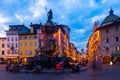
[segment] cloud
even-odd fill
[[[102,0],[102,3],[106,3],[106,0]]]
[[[33,18],[35,18],[42,17],[45,13],[45,8],[47,5],[47,1],[45,0],[37,0],[34,2],[32,2],[28,9],[29,9],[30,12],[33,13]]]
[[[30,16],[21,14],[14,13],[16,14],[14,14],[17,19],[22,23],[24,23],[25,20],[29,20],[30,18]]]
[[[23,23],[24,21],[24,17],[21,15],[15,14],[15,17],[19,20],[21,20],[19,21]]]
[[[2,27],[0,30],[0,37],[5,37],[6,35],[5,29],[6,30],[8,30],[8,25],[5,24],[1,24],[0,22],[0,27]]]
[[[78,51],[81,51],[82,48],[86,50],[86,45],[88,41],[72,41],[72,44],[73,42]]]
[[[76,32],[78,34],[83,34],[87,31],[86,30],[85,28],[81,29],[77,29]]]
[[[95,4],[93,0],[90,0],[90,5],[91,7],[95,7]]]
[[[77,8],[78,9],[81,5],[81,1],[77,0],[62,0],[62,3],[60,4],[63,4],[64,8],[68,9],[66,10],[71,10]]]
[[[3,23],[1,24],[9,22],[11,20],[9,18],[4,16],[1,14],[0,15],[0,23]]]
[[[5,37],[6,35],[5,31],[1,31],[0,29],[0,37]]]
[[[8,27],[6,24],[9,22],[10,22],[10,18],[8,17],[3,16],[5,15],[0,14],[0,37],[5,37],[6,33],[5,32],[6,29],[7,31]]]
[[[98,21],[103,20],[106,16],[106,14],[101,14],[103,15],[97,15],[91,18],[92,23],[93,23],[98,20]]]

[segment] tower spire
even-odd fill
[[[111,6],[111,10],[109,12],[110,16],[111,14],[112,16],[114,11],[113,11]]]

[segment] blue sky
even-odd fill
[[[0,37],[4,37],[5,35],[5,29],[6,31],[8,29],[8,25],[15,24],[23,24],[23,23],[28,27],[31,22],[34,23],[41,23],[39,22],[45,23],[47,19],[47,11],[50,9],[54,10],[53,11],[53,20],[54,22],[58,22],[58,24],[65,24],[69,26],[70,30],[70,41],[74,43],[76,47],[80,52],[81,48],[85,48],[86,50],[86,45],[90,35],[92,33],[92,29],[95,21],[98,20],[99,20],[100,25],[103,20],[109,13],[110,8],[112,7],[113,10],[116,15],[120,16],[120,0],[0,0]],[[46,6],[47,10],[45,8]]]

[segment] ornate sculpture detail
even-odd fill
[[[49,23],[53,17],[52,9],[49,9],[51,10],[47,13],[48,21]]]

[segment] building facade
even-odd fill
[[[1,37],[0,40],[0,61],[5,61],[6,51],[7,53],[6,48],[6,38],[5,37]]]
[[[18,61],[19,55],[19,34],[28,33],[29,33],[29,30],[26,26],[22,25],[9,25],[9,29],[7,30],[6,31],[6,45],[7,45],[6,49],[7,53],[5,58],[6,58],[7,61],[9,59],[15,62]]]
[[[111,9],[109,12],[109,15],[106,17],[105,18],[102,23],[90,37],[88,43],[87,48],[88,46],[88,52],[90,56],[93,52],[94,54],[94,50],[98,49],[97,52],[102,58],[104,64],[105,63],[110,63],[110,61],[116,60],[114,61],[120,60],[120,17],[116,15],[112,12],[115,12]],[[99,32],[99,39],[98,39],[99,41],[94,44],[90,44],[96,41],[95,39],[92,39],[94,33],[97,33],[95,32]],[[93,45],[94,46],[96,46],[92,48],[94,49],[91,49]]]
[[[101,25],[102,26],[97,29],[100,31],[100,40],[101,38],[100,43],[100,49],[102,50],[100,50],[103,57],[103,58],[104,63],[111,63],[109,62],[113,60],[118,61],[116,60],[120,59],[120,17],[114,14],[112,8],[109,12],[109,15],[106,17]]]
[[[37,47],[38,49],[38,44],[37,35],[33,33],[28,33],[30,34],[20,34],[19,37],[19,56],[20,60],[22,63],[26,63],[26,58],[30,57],[34,57],[36,53]]]

